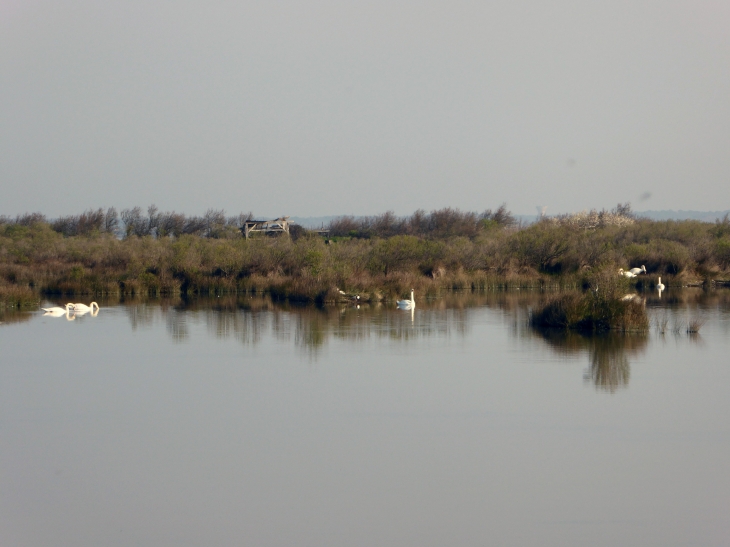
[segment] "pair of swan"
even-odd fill
[[[398,300],[397,303],[398,308],[406,310],[410,310],[415,309],[414,291],[412,288],[411,292],[411,296],[410,300],[404,299],[406,300]]]
[[[63,307],[40,308],[45,312],[44,315],[48,316],[59,317],[65,314],[68,318],[69,313],[73,311],[75,315],[81,315],[90,312],[94,315],[98,314],[99,307],[98,303],[92,302],[89,306],[82,303],[68,303]]]

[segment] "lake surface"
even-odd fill
[[[529,309],[545,297],[535,292],[451,296],[420,304],[413,314],[387,307],[290,308],[253,298],[104,305],[96,317],[87,314],[70,321],[37,313],[5,315],[0,326],[0,543],[4,546],[342,546],[545,545],[644,546],[728,545],[730,534],[730,292],[683,291],[648,297],[647,308],[654,321],[668,324],[663,335],[655,326],[647,336],[586,337],[536,333],[526,326]],[[688,335],[683,325],[693,317],[705,320],[699,335]]]

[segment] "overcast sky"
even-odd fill
[[[449,206],[478,211],[505,203],[516,214],[534,214],[536,205],[546,205],[550,213],[609,207],[629,200],[635,209],[721,210],[730,206],[730,1],[615,0],[607,2],[566,1],[313,1],[0,0],[0,215],[39,211],[51,216],[83,212],[86,208],[158,205],[159,209],[198,214],[209,208],[263,215],[404,214]]]

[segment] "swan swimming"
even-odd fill
[[[92,302],[89,306],[79,303],[73,304],[73,309],[76,311],[87,312],[92,311],[93,313],[94,307],[95,305],[98,312],[99,306],[96,302]]]
[[[410,300],[398,300],[397,302],[397,306],[402,309],[408,310],[409,309],[415,309],[414,291],[415,290],[411,289],[411,296]]]
[[[632,274],[637,275],[641,274],[642,273],[646,274],[646,270],[645,265],[642,265],[641,268],[632,268],[629,270]]]
[[[65,307],[61,307],[41,308],[45,313],[43,314],[47,316],[59,317],[63,315],[68,313],[69,311],[74,309],[74,304],[70,303],[66,303]]]
[[[656,287],[660,292],[664,290],[665,289],[665,285],[661,283],[661,277],[658,277],[658,282],[656,286]]]

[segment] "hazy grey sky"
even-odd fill
[[[470,210],[493,208],[505,201],[514,213],[531,214],[540,203],[553,213],[612,206],[630,200],[635,209],[685,209],[716,210],[730,208],[730,1],[714,1],[443,1],[188,1],[0,0],[0,215],[39,210],[49,215],[77,213],[87,208],[157,204],[158,208],[196,214],[212,208],[272,215],[370,214],[393,210],[399,215],[449,206]]]

